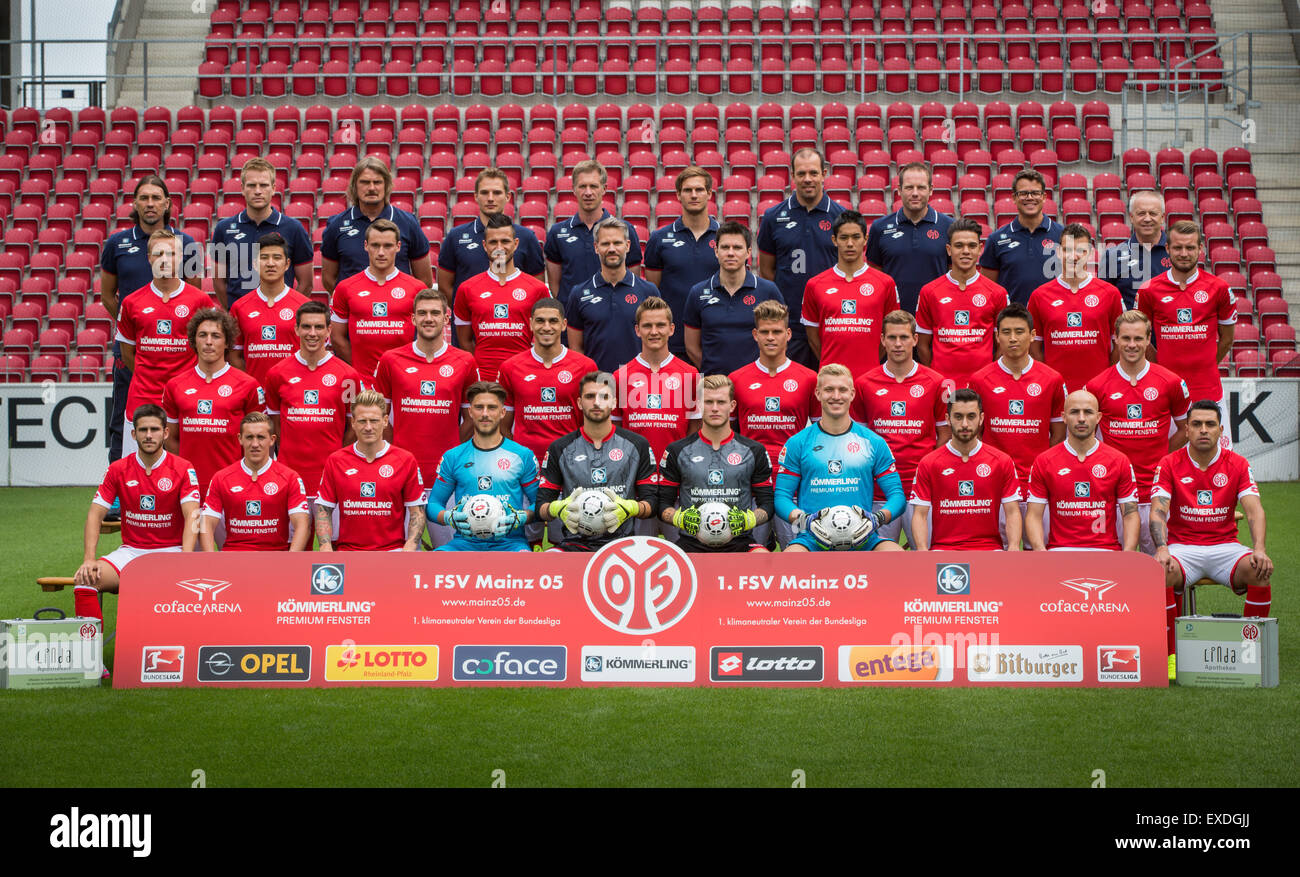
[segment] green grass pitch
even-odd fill
[[[1297,681],[1296,586],[1300,573],[1300,483],[1263,485],[1275,573],[1274,612],[1281,620],[1281,686],[1271,690],[778,689],[439,689],[67,691],[0,692],[0,786],[186,787],[200,769],[209,787],[292,786],[488,786],[503,772],[506,786],[790,786],[800,770],[808,786],[1089,786],[1100,769],[1108,787],[1300,786],[1300,685]],[[80,537],[90,488],[0,489],[0,529],[5,561],[0,587],[0,617],[27,617],[46,604],[71,611],[72,593],[44,594],[33,583],[38,574],[71,574],[81,558]],[[1241,600],[1218,588],[1199,596],[1200,611],[1240,611]],[[117,599],[108,598],[110,631]]]

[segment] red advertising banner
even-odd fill
[[[595,554],[345,553],[233,553],[147,556],[132,563],[124,574],[119,611],[114,686],[550,685],[752,685],[1167,686],[1163,574],[1153,559],[1134,553],[899,552],[863,554],[686,554],[665,540],[637,537],[615,541]]]

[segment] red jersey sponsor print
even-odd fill
[[[910,500],[915,505],[929,507],[930,550],[999,550],[1003,548],[999,524],[1001,507],[1004,502],[1021,500],[1019,480],[1013,462],[1009,456],[984,442],[978,442],[965,462],[950,443],[926,454],[917,464]]]
[[[394,444],[416,455],[422,476],[431,483],[436,474],[438,462],[446,451],[460,443],[459,433],[462,409],[468,406],[465,397],[465,390],[479,379],[474,356],[464,351],[444,344],[431,361],[413,343],[386,352],[381,357],[375,373],[374,386],[391,404],[389,416]]]
[[[474,355],[482,380],[496,380],[500,362],[527,349],[533,344],[530,322],[532,305],[538,300],[550,297],[548,284],[517,269],[503,281],[488,271],[469,278],[457,289],[454,307],[455,325],[473,326]]]
[[[243,457],[239,441],[240,424],[245,414],[266,409],[264,389],[251,376],[227,364],[209,379],[196,365],[168,381],[164,389],[162,404],[169,424],[173,424],[180,454],[193,463],[198,476],[201,496],[206,494],[207,486],[218,471]]]
[[[919,460],[936,448],[936,427],[947,424],[946,392],[943,377],[931,368],[915,363],[908,375],[900,381],[883,365],[874,365],[854,381],[855,395],[850,408],[850,415],[853,420],[864,424],[883,437],[891,449],[905,490],[912,483]],[[884,500],[884,494],[877,485],[875,499]]]
[[[128,393],[125,412],[127,422],[138,406],[146,403],[159,404],[167,381],[195,363],[197,357],[189,345],[187,330],[188,321],[198,310],[214,306],[213,299],[195,287],[185,283],[165,301],[160,291],[152,284],[123,299],[117,322],[117,340],[135,345],[135,366]]]
[[[110,464],[101,485],[92,502],[110,509],[115,499],[120,501],[122,543],[129,547],[143,549],[177,547],[181,545],[185,522],[181,509],[181,503],[199,502],[199,482],[193,466],[183,458],[164,451],[151,470],[146,468],[138,453],[124,457]]]
[[[267,412],[280,418],[278,459],[302,476],[308,497],[316,497],[324,461],[333,452],[340,449],[348,426],[351,401],[364,387],[360,375],[347,363],[329,353],[314,369],[309,367],[298,351],[268,372],[266,387]]]
[[[578,428],[582,422],[577,403],[580,379],[586,374],[597,369],[595,361],[566,347],[548,368],[534,350],[530,349],[503,361],[497,378],[509,395],[508,410],[513,411],[512,438],[533,452],[539,460],[543,459],[551,443]]]
[[[1205,271],[1196,270],[1181,290],[1167,272],[1156,276],[1139,289],[1137,307],[1152,320],[1154,341],[1160,363],[1186,380],[1193,400],[1206,399],[1217,401],[1223,396],[1217,362],[1218,326],[1236,324],[1235,300],[1226,283]]]
[[[412,320],[414,295],[425,287],[418,279],[396,270],[385,280],[381,281],[367,270],[340,281],[334,291],[331,303],[332,318],[347,325],[351,351],[351,364],[363,375],[372,375],[381,355],[388,350],[414,340],[415,330]]]
[[[805,325],[818,328],[821,342],[820,364],[837,363],[845,365],[855,377],[879,365],[878,353],[885,315],[900,307],[896,286],[892,278],[883,272],[865,265],[850,278],[835,266],[811,278],[806,285],[803,299],[801,321]]]
[[[1169,440],[1176,428],[1175,422],[1186,418],[1191,400],[1186,382],[1169,370],[1155,363],[1147,363],[1136,378],[1130,378],[1118,364],[1107,368],[1088,382],[1085,388],[1099,400],[1101,417],[1098,435],[1108,444],[1125,454],[1133,465],[1140,502],[1149,503],[1155,466],[1168,452]]]
[[[421,514],[423,486],[415,456],[388,442],[373,462],[369,462],[352,446],[335,451],[325,462],[317,503],[338,510],[338,523],[334,547],[338,550],[389,551],[401,548],[405,542],[407,513]]]
[[[1050,446],[1050,423],[1063,421],[1064,388],[1061,374],[1044,363],[1031,359],[1018,380],[999,359],[973,374],[969,386],[981,396],[985,419],[982,439],[1008,454],[1015,463],[1023,491],[1028,487],[1030,468],[1035,457]]]
[[[234,348],[243,352],[245,371],[260,383],[264,384],[265,378],[270,369],[298,349],[295,320],[297,309],[310,300],[292,288],[286,287],[285,292],[269,303],[259,288],[237,300],[229,309],[238,324],[240,337]]]
[[[737,403],[736,420],[739,434],[762,444],[773,462],[778,459],[788,440],[809,424],[809,420],[821,418],[821,405],[815,396],[816,372],[788,358],[773,375],[757,361],[731,373]]]
[[[690,420],[701,418],[698,402],[699,372],[687,362],[670,354],[655,372],[639,354],[614,374],[619,404],[612,417],[626,428],[645,437],[650,445],[656,460],[660,459],[670,443],[687,435]]]
[[[1042,342],[1044,361],[1062,374],[1068,393],[1082,388],[1088,380],[1110,364],[1113,328],[1116,320],[1123,311],[1122,296],[1116,287],[1089,274],[1076,292],[1059,278],[1042,285],[1031,294],[1027,305],[1033,319],[1034,339]]]
[[[932,335],[932,359],[929,366],[952,380],[958,388],[965,387],[971,375],[993,360],[995,350],[996,316],[1010,301],[1004,288],[977,273],[962,289],[949,273],[923,286],[919,294],[916,316],[918,333]]]
[[[289,532],[290,514],[308,514],[306,494],[302,480],[293,470],[278,461],[269,460],[256,474],[241,460],[221,470],[213,477],[204,502],[203,515],[225,522],[226,536],[222,551],[261,551],[286,550],[290,543]]]
[[[1196,545],[1214,545],[1238,542],[1238,526],[1235,520],[1235,510],[1240,498],[1247,495],[1258,496],[1259,492],[1249,463],[1235,452],[1219,448],[1206,469],[1202,470],[1191,457],[1189,449],[1185,447],[1163,457],[1155,470],[1152,496],[1169,498],[1169,543]]]
[[[1081,462],[1067,441],[1052,447],[1038,456],[1033,462],[1027,501],[1047,504],[1049,535],[1048,548],[1095,548],[1117,550],[1121,548],[1117,535],[1117,503],[1138,501],[1131,464],[1122,453],[1097,440]]]

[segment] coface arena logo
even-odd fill
[[[241,604],[216,599],[231,587],[232,583],[228,581],[202,578],[195,578],[174,583],[177,587],[199,599],[195,600],[176,600],[155,603],[152,610],[156,614],[195,614],[199,615],[220,614],[242,614]]]
[[[583,592],[589,609],[601,623],[618,632],[636,636],[652,634],[669,629],[687,615],[695,599],[698,585],[695,569],[688,555],[666,540],[646,537],[630,537],[612,542],[593,555],[585,570]]]

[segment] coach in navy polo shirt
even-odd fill
[[[867,238],[866,259],[871,266],[889,275],[896,283],[901,308],[915,314],[920,288],[947,272],[949,265],[946,248],[948,234],[953,218],[930,207],[928,202],[932,192],[932,175],[930,167],[923,162],[912,162],[900,168],[897,179],[902,208],[872,221]]]
[[[101,302],[113,318],[117,317],[122,299],[150,284],[154,279],[147,252],[149,235],[165,228],[173,231],[170,194],[165,181],[156,175],[145,175],[136,185],[133,198],[132,227],[109,236],[105,241],[101,255]],[[114,340],[113,411],[108,426],[110,463],[121,457],[125,405],[132,374],[121,360],[119,343]],[[178,232],[184,249],[182,269],[186,278],[197,279],[201,276],[204,265],[202,248],[190,235]]]
[[[716,233],[720,225],[707,211],[713,197],[712,176],[699,166],[688,166],[676,177],[676,193],[683,212],[678,219],[651,234],[645,252],[644,277],[659,288],[661,297],[668,302],[675,317],[675,330],[668,349],[676,356],[686,356],[684,315],[687,298],[693,287],[711,277],[719,268],[716,253]]]
[[[611,215],[603,206],[608,177],[606,169],[596,159],[578,162],[572,174],[572,187],[580,208],[570,219],[555,222],[547,232],[544,253],[547,264],[547,281],[555,297],[565,304],[572,288],[601,270],[602,258],[596,254],[594,232],[596,226]],[[630,267],[642,262],[641,245],[635,230],[628,224],[629,247],[625,264]]]
[[[271,206],[275,193],[275,167],[267,160],[256,157],[247,161],[241,170],[241,186],[247,209],[216,223],[213,234],[214,290],[218,304],[227,309],[243,296],[259,286],[259,271],[256,258],[256,243],[265,234],[278,232],[285,240],[288,248],[286,254],[293,269],[291,285],[304,296],[310,296],[313,284],[313,245],[302,223],[286,216]]]
[[[758,358],[758,347],[753,335],[755,306],[764,301],[784,302],[776,283],[759,277],[747,268],[752,249],[752,233],[737,221],[722,223],[717,232],[718,271],[691,289],[688,295],[682,321],[686,326],[687,357],[704,375],[721,374],[726,375]]]
[[[490,217],[503,214],[511,199],[508,176],[498,168],[487,168],[477,175],[475,183],[475,199],[479,208],[479,216],[469,222],[453,227],[447,232],[439,252],[437,271],[438,287],[449,301],[454,301],[455,292],[465,280],[489,270],[491,261],[483,246],[485,228]],[[540,244],[533,231],[515,222],[514,231],[519,244],[514,256],[514,266],[525,273],[544,279],[545,262]]]
[[[427,287],[433,287],[434,279],[429,257],[430,244],[414,215],[394,207],[388,202],[394,181],[387,165],[378,158],[368,156],[360,160],[353,170],[348,190],[351,207],[331,218],[322,236],[322,283],[326,292],[332,293],[338,282],[361,272],[369,266],[369,258],[365,249],[365,233],[372,221],[382,218],[394,222],[399,228],[399,250],[395,264],[398,270],[413,276]]]
[[[1007,290],[1011,302],[1024,305],[1034,290],[1060,274],[1060,265],[1057,253],[1062,227],[1044,214],[1044,202],[1047,194],[1045,179],[1038,171],[1025,169],[1017,173],[1013,183],[1013,191],[1018,211],[1018,217],[989,235],[978,264],[981,273]]]
[[[1153,190],[1144,190],[1133,193],[1129,202],[1129,215],[1133,232],[1128,241],[1106,248],[1098,266],[1097,276],[1112,283],[1120,290],[1126,310],[1136,308],[1137,290],[1149,279],[1168,270],[1171,266],[1167,249],[1167,238],[1164,231],[1165,203],[1162,194]]]
[[[770,208],[762,218],[758,235],[759,275],[777,285],[791,314],[801,314],[804,289],[808,280],[837,263],[836,250],[830,239],[833,220],[846,209],[823,193],[826,170],[825,160],[817,150],[803,147],[792,156],[792,171],[795,189],[788,199]],[[807,343],[805,329],[797,319],[790,326],[792,334],[788,347],[789,358],[815,369],[818,363]]]
[[[570,348],[593,359],[601,371],[613,372],[636,356],[640,349],[640,342],[635,333],[635,313],[638,306],[648,298],[659,295],[658,289],[651,283],[628,270],[626,260],[631,241],[630,227],[624,221],[610,217],[597,224],[595,231],[595,249],[601,261],[600,270],[571,289],[565,306]]]

